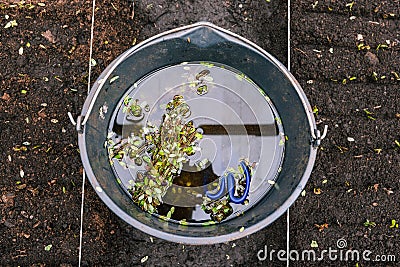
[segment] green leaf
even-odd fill
[[[195,135],[196,138],[198,139],[202,139],[203,137],[204,136],[200,133],[196,132]]]
[[[113,76],[115,77],[111,78],[109,82],[110,84],[119,79],[119,76]],[[125,99],[124,102],[125,104]]]
[[[95,59],[91,58],[90,62],[90,66],[93,67],[97,65],[97,63]]]
[[[313,240],[312,239],[310,246],[313,248],[318,248],[318,244],[317,241]]]
[[[235,78],[236,76],[236,80],[237,79],[240,81],[244,80],[242,79],[246,77],[245,76],[242,72],[241,74],[236,74]]]
[[[15,21],[17,20],[14,20],[7,22],[7,24],[3,27],[7,29],[8,28],[17,26],[19,24]]]
[[[400,147],[400,142],[397,140],[394,141],[397,146]]]

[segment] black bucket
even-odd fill
[[[209,244],[229,241],[249,235],[271,224],[291,206],[304,188],[312,170],[319,142],[312,110],[304,93],[295,79],[280,62],[256,45],[237,35],[208,23],[199,23],[160,34],[141,43],[124,52],[107,67],[94,84],[79,116],[77,124],[80,152],[85,170],[92,185],[100,197],[109,208],[125,221],[136,228],[149,234],[170,241],[191,244]],[[252,207],[245,211],[219,223],[203,226],[188,224],[184,225],[163,219],[145,212],[132,202],[132,198],[121,185],[109,158],[105,144],[116,113],[128,91],[135,87],[137,82],[159,70],[189,62],[211,62],[237,70],[252,82],[266,94],[279,115],[279,123],[284,128],[284,156],[278,168],[273,172],[273,178],[263,177],[263,182],[268,182],[270,186]],[[278,129],[276,135],[280,134]]]

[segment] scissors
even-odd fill
[[[246,179],[246,186],[244,192],[241,197],[237,197],[234,195],[235,189],[235,180],[234,176],[232,172],[229,172],[226,176],[221,179],[220,187],[219,191],[214,194],[213,194],[208,191],[207,190],[206,195],[209,199],[213,200],[217,200],[221,198],[224,194],[225,190],[225,184],[227,184],[227,188],[231,202],[237,204],[243,204],[247,197],[249,192],[251,177],[249,170],[246,164],[245,164],[243,160],[240,164],[244,172]]]

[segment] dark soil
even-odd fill
[[[400,71],[400,19],[400,1],[356,1],[351,10],[345,1],[321,1],[314,9],[312,5],[316,1],[296,1],[293,5],[292,44],[292,72],[299,81],[313,106],[319,109],[317,118],[321,129],[326,123],[331,128],[319,151],[317,162],[310,180],[306,188],[306,196],[299,198],[291,209],[291,249],[308,249],[313,239],[318,242],[318,251],[330,248],[337,249],[336,242],[341,238],[347,241],[347,249],[372,251],[371,260],[377,255],[396,255],[397,263],[373,263],[360,260],[358,266],[399,266],[400,255],[397,248],[400,240],[399,228],[390,228],[392,220],[400,221],[399,187],[400,177],[400,148],[394,142],[400,138],[399,132],[400,120],[396,114],[400,113],[400,82],[394,74]],[[355,266],[356,261],[344,262],[339,265],[337,261],[329,263],[333,266]],[[319,232],[314,224],[328,224],[329,228]],[[376,222],[376,227],[364,227],[365,220]],[[371,49],[360,49],[356,46],[362,43]],[[313,193],[318,187],[323,191],[319,196]],[[304,266],[304,262],[297,262],[292,266]],[[373,113],[369,118],[364,109]],[[357,40],[358,34],[362,34],[363,40]],[[382,49],[379,45],[385,44],[389,47]],[[354,138],[355,142],[349,142],[348,137]],[[320,262],[314,266],[322,266]]]
[[[317,119],[321,130],[326,123],[331,128],[319,151],[317,162],[306,189],[306,195],[299,198],[290,210],[290,247],[297,250],[311,249],[310,245],[313,239],[319,244],[315,251],[336,247],[336,241],[341,238],[347,239],[348,248],[373,251],[371,255],[392,254],[400,259],[397,248],[400,239],[399,228],[390,228],[392,218],[400,222],[399,185],[400,148],[394,142],[400,139],[399,131],[400,121],[399,114],[400,83],[395,74],[399,74],[400,4],[399,0],[385,1],[358,1],[350,8],[345,1],[320,1],[302,0],[292,2],[292,72],[299,81],[312,105],[318,108]],[[1,61],[0,126],[2,139],[0,163],[0,266],[78,266],[78,259],[82,171],[77,143],[77,135],[67,116],[68,110],[77,117],[87,94],[90,29],[92,5],[90,1],[69,1],[59,0],[40,5],[32,0],[33,8],[26,4],[10,6],[9,1],[0,5],[0,57]],[[163,31],[202,20],[209,21],[243,36],[258,44],[286,64],[287,60],[287,4],[284,0],[258,1],[219,1],[177,0],[135,1],[134,15],[132,19],[132,3],[125,0],[97,1],[93,49],[93,57],[96,61],[91,77],[93,81],[110,62],[133,44]],[[83,266],[123,266],[140,265],[143,257],[148,256],[147,265],[220,266],[286,266],[276,259],[263,261],[257,260],[257,252],[265,247],[277,250],[286,249],[286,219],[284,215],[265,230],[231,243],[206,246],[184,246],[150,237],[128,225],[107,208],[87,181],[85,195],[83,250]],[[323,261],[314,266],[355,266],[355,262]],[[308,261],[293,261],[290,266],[310,266]],[[329,224],[327,229],[319,232],[315,224]],[[367,219],[376,223],[376,227],[365,227],[364,223]],[[17,26],[5,28],[6,23],[16,19]],[[379,266],[397,266],[398,263],[387,263]],[[360,266],[372,266],[367,262],[360,261]],[[314,194],[314,188],[323,190],[321,194]],[[368,118],[364,108],[373,113]],[[363,41],[357,39],[357,34],[363,35]],[[348,137],[354,138],[355,142],[349,142]]]

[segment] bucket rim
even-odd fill
[[[89,181],[102,201],[117,215],[126,222],[136,228],[150,235],[169,241],[183,244],[198,245],[214,244],[232,241],[247,236],[256,232],[269,225],[286,212],[299,196],[303,190],[311,174],[316,158],[317,152],[317,148],[310,143],[310,148],[307,166],[297,186],[283,203],[272,213],[264,219],[242,231],[238,230],[229,234],[206,237],[195,237],[169,233],[153,228],[140,222],[129,215],[115,203],[111,197],[102,189],[91,167],[86,148],[85,128],[84,126],[87,121],[92,110],[97,97],[103,86],[116,67],[133,53],[138,50],[165,36],[182,31],[205,27],[221,32],[242,42],[251,47],[268,59],[278,68],[291,83],[301,101],[308,120],[310,135],[310,142],[314,137],[314,133],[317,129],[311,106],[303,90],[298,82],[285,66],[273,56],[256,44],[241,36],[208,22],[203,21],[180,27],[160,33],[130,48],[117,57],[112,63],[110,63],[93,84],[92,88],[87,97],[82,108],[81,115],[83,129],[78,132],[78,143],[83,166]]]

